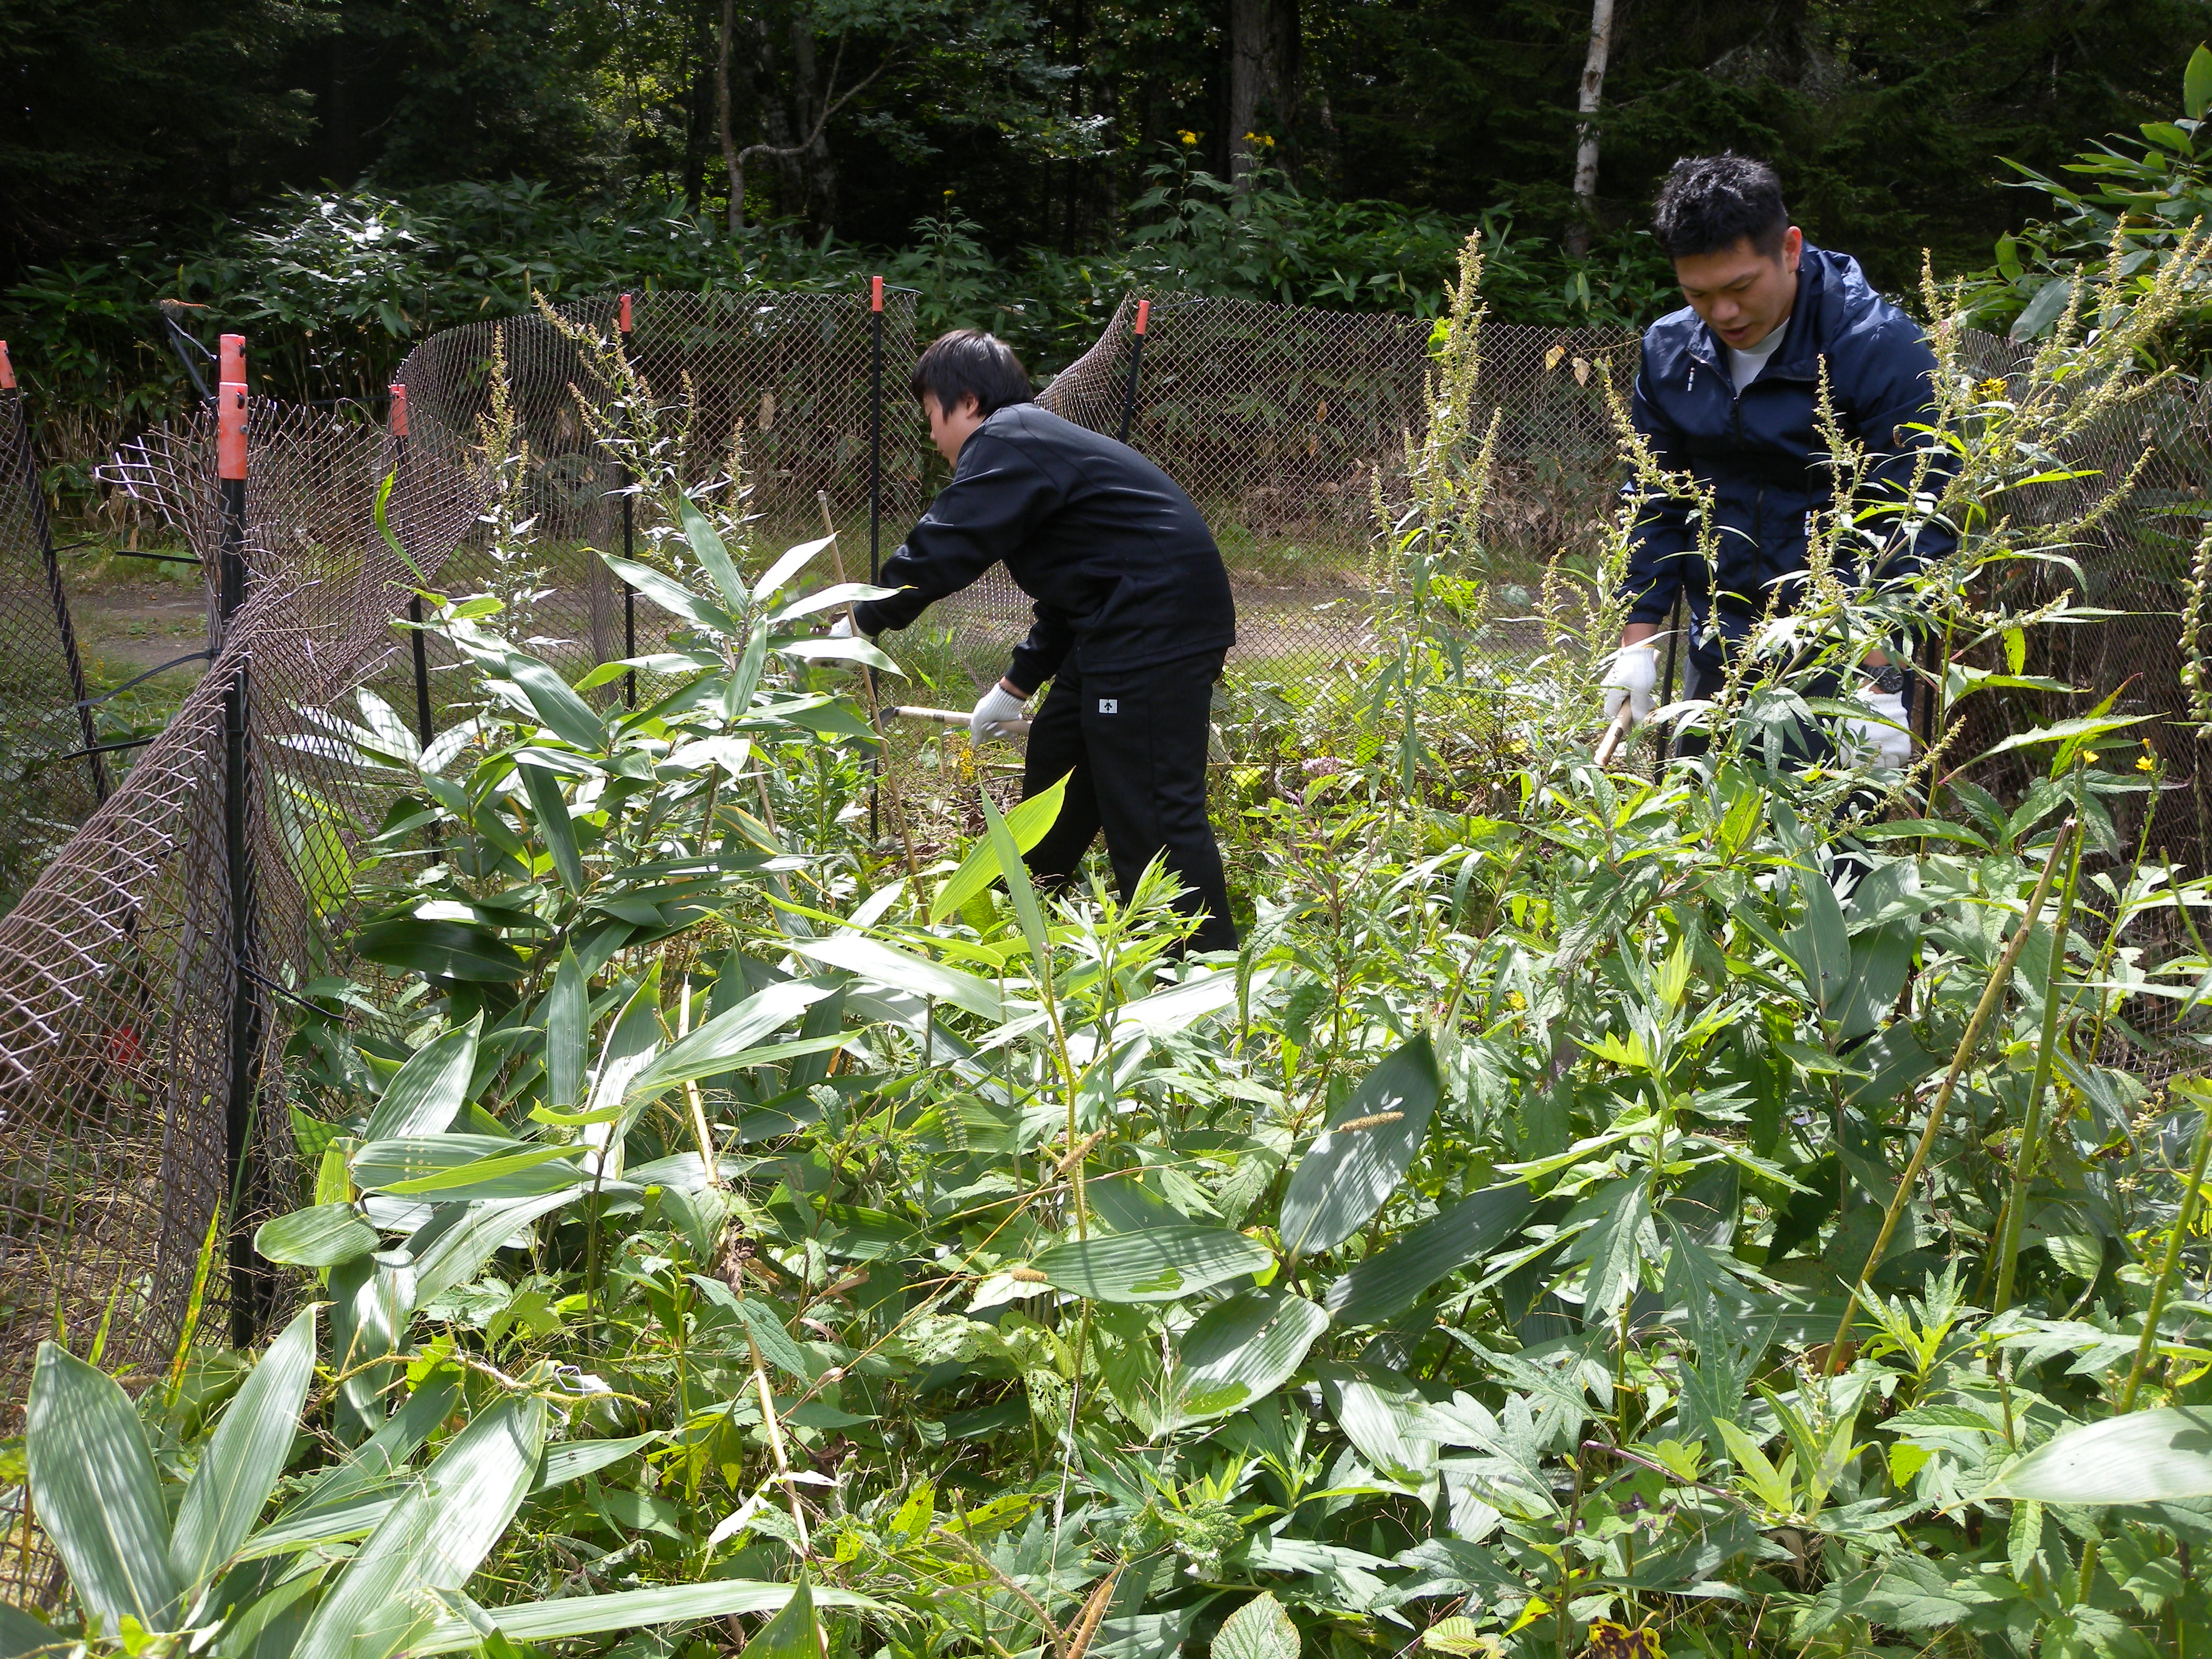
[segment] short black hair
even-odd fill
[[[1655,202],[1654,227],[1656,239],[1670,259],[1723,252],[1747,239],[1759,253],[1771,258],[1780,254],[1790,222],[1778,177],[1770,166],[1753,159],[1726,152],[1719,155],[1681,158],[1674,164]]]
[[[968,397],[975,398],[980,414],[987,416],[1002,407],[1031,402],[1034,395],[1030,377],[1014,352],[999,338],[982,330],[958,329],[944,334],[930,344],[917,361],[910,378],[910,390],[919,402],[927,393],[934,397],[943,411],[954,412]]]

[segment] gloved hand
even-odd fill
[[[833,640],[843,640],[856,637],[856,632],[849,612],[839,617],[830,630],[828,637]]]
[[[977,702],[970,720],[971,743],[977,747],[994,738],[1012,735],[1004,729],[1006,723],[1023,718],[1027,699],[1006,690],[1003,684],[994,684]]]
[[[1901,769],[1911,763],[1912,744],[1901,693],[1885,693],[1864,687],[1856,695],[1875,718],[1854,718],[1845,722],[1845,738],[1862,762],[1881,770]]]
[[[1656,649],[1647,645],[1623,646],[1616,653],[1603,684],[1605,692],[1604,713],[1609,724],[1625,702],[1630,707],[1632,723],[1641,724],[1651,715],[1656,680]]]

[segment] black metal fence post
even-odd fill
[[[415,680],[416,719],[420,742],[427,748],[434,739],[434,727],[429,690],[425,635],[422,630],[423,616],[420,592],[410,592],[408,602],[412,660]],[[392,447],[393,486],[390,499],[395,507],[403,500],[409,434],[408,392],[404,382],[390,385],[389,428]]]
[[[883,339],[884,279],[878,274],[871,282],[871,344],[869,470],[869,581],[874,585],[879,579],[882,479],[881,459],[883,428]],[[878,720],[878,746],[872,765],[870,799],[870,839],[872,843],[880,836],[880,776],[884,758],[882,743],[887,739]],[[863,672],[871,690],[871,707],[874,706],[874,670],[864,665]]]
[[[634,479],[626,462],[618,460],[618,482],[621,490],[623,558],[634,559],[634,496],[631,488]],[[624,658],[633,659],[636,656],[635,591],[626,580],[623,583]],[[625,366],[629,362],[633,328],[632,295],[625,291],[619,299],[618,327]],[[636,675],[634,668],[624,676],[625,706],[635,708],[637,690]]]
[[[15,379],[5,340],[0,340],[0,398],[12,404],[15,453],[20,457],[21,489],[30,511],[64,653],[75,708],[97,801],[104,802],[109,792],[109,783],[91,710],[81,655],[58,564],[57,551],[32,445],[27,403]]]
[[[230,1007],[225,1137],[228,1191],[228,1251],[232,1344],[240,1349],[252,1344],[261,1325],[266,1284],[256,1264],[246,1209],[255,1188],[252,1152],[259,1050],[263,1036],[262,1009],[251,977],[257,921],[256,882],[251,838],[250,668],[241,653],[234,660],[224,693],[224,842],[229,916]],[[250,583],[246,552],[248,411],[243,335],[222,336],[217,407],[221,540],[218,579],[219,653],[231,647],[233,622],[246,601]]]
[[[1147,334],[1150,301],[1140,298],[1133,326],[1133,340],[1118,440],[1124,444],[1128,442],[1138,399],[1141,359]]]

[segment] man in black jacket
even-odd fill
[[[1853,258],[1811,246],[1789,219],[1777,176],[1764,163],[1726,155],[1678,161],[1657,198],[1654,227],[1689,303],[1647,331],[1632,404],[1632,421],[1665,470],[1692,474],[1712,495],[1717,547],[1711,569],[1700,556],[1692,502],[1645,489],[1624,584],[1631,614],[1606,684],[1608,720],[1626,703],[1638,721],[1651,712],[1656,683],[1654,641],[1685,589],[1691,624],[1684,696],[1692,700],[1717,695],[1728,659],[1770,608],[1786,614],[1802,597],[1811,518],[1832,506],[1833,488],[1817,410],[1822,373],[1844,434],[1867,449],[1875,494],[1899,511],[1879,520],[1883,544],[1859,578],[1877,582],[1911,574],[1955,544],[1949,527],[1927,515],[1927,495],[1942,489],[1942,467],[1923,463],[1936,361],[1920,328],[1873,289]],[[1911,754],[1905,669],[1878,648],[1864,653],[1858,696],[1868,713],[1850,723],[1851,747],[1884,766],[1902,766]]]
[[[979,745],[1015,718],[1046,679],[1053,684],[1030,728],[1024,773],[1024,797],[1069,776],[1060,817],[1025,860],[1045,886],[1065,890],[1100,830],[1125,898],[1151,860],[1160,855],[1185,886],[1184,909],[1204,916],[1190,943],[1200,951],[1236,948],[1222,863],[1206,815],[1206,789],[1211,695],[1236,632],[1229,577],[1212,535],[1186,492],[1133,449],[1038,408],[1025,372],[1010,349],[986,332],[963,329],[940,337],[919,359],[910,384],[954,476],[880,574],[895,596],[854,606],[854,623],[868,635],[907,626],[930,604],[968,586],[999,562],[1034,603],[1035,624],[1001,679],[976,703],[970,730]]]

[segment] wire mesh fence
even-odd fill
[[[20,389],[8,384],[0,389],[0,820],[9,830],[0,839],[0,909],[14,899],[106,795],[110,783],[106,757],[82,753],[96,742],[78,653]],[[0,343],[0,376],[5,374],[5,343]]]
[[[343,968],[356,865],[390,799],[312,740],[313,716],[374,684],[403,711],[416,708],[415,657],[395,623],[416,580],[374,526],[379,487],[390,478],[388,523],[411,562],[441,590],[526,593],[531,647],[567,672],[657,648],[666,635],[660,613],[632,607],[596,553],[642,544],[654,526],[625,520],[624,477],[586,416],[611,398],[591,342],[621,337],[624,307],[612,300],[435,336],[407,360],[404,434],[349,411],[253,406],[243,546],[253,597],[225,623],[208,677],[0,924],[0,1407],[13,1412],[37,1337],[56,1331],[146,1380],[188,1335],[282,1298],[237,1251],[258,1215],[298,1199],[297,1101],[284,1079],[283,1004]],[[1423,417],[1428,325],[1168,294],[1154,296],[1139,361],[1133,301],[1044,397],[1062,415],[1130,439],[1185,486],[1206,514],[1232,572],[1241,617],[1232,693],[1310,678],[1358,659],[1371,639],[1374,520]],[[684,412],[683,474],[702,487],[726,472],[732,431],[743,428],[759,546],[769,551],[819,533],[825,507],[858,578],[861,548],[886,556],[941,473],[902,386],[917,345],[912,298],[735,293],[636,296],[626,345],[653,393]],[[2207,839],[2207,791],[2182,696],[2177,616],[2207,492],[2206,411],[2179,397],[2136,408],[2095,441],[2094,465],[2121,471],[2148,441],[2157,453],[2131,503],[2079,555],[2086,597],[2121,614],[2060,635],[2043,671],[2133,700],[2179,787],[2160,800],[2152,842],[2193,860]],[[1595,552],[1618,471],[1605,394],[1634,372],[1632,339],[1492,326],[1481,394],[1500,411],[1498,472],[1489,501],[1492,623],[1482,647],[1503,672],[1540,648],[1523,617],[1550,558]],[[0,811],[21,811],[10,790],[91,790],[89,767],[53,759],[84,746],[56,613],[44,605],[43,526],[16,406],[0,396],[1,724],[9,746]],[[213,576],[226,542],[210,418],[170,426],[117,459],[113,479],[178,526]],[[999,571],[892,643],[939,702],[996,675],[1029,606]],[[944,804],[973,776],[957,747],[924,732],[894,745],[894,788]],[[435,648],[423,657],[431,721],[457,697],[456,666]],[[251,880],[234,884],[227,838],[236,793]],[[1994,375],[2020,370],[2010,347],[1981,340],[1975,362]],[[2039,717],[2030,699],[2005,706],[2005,720]]]

